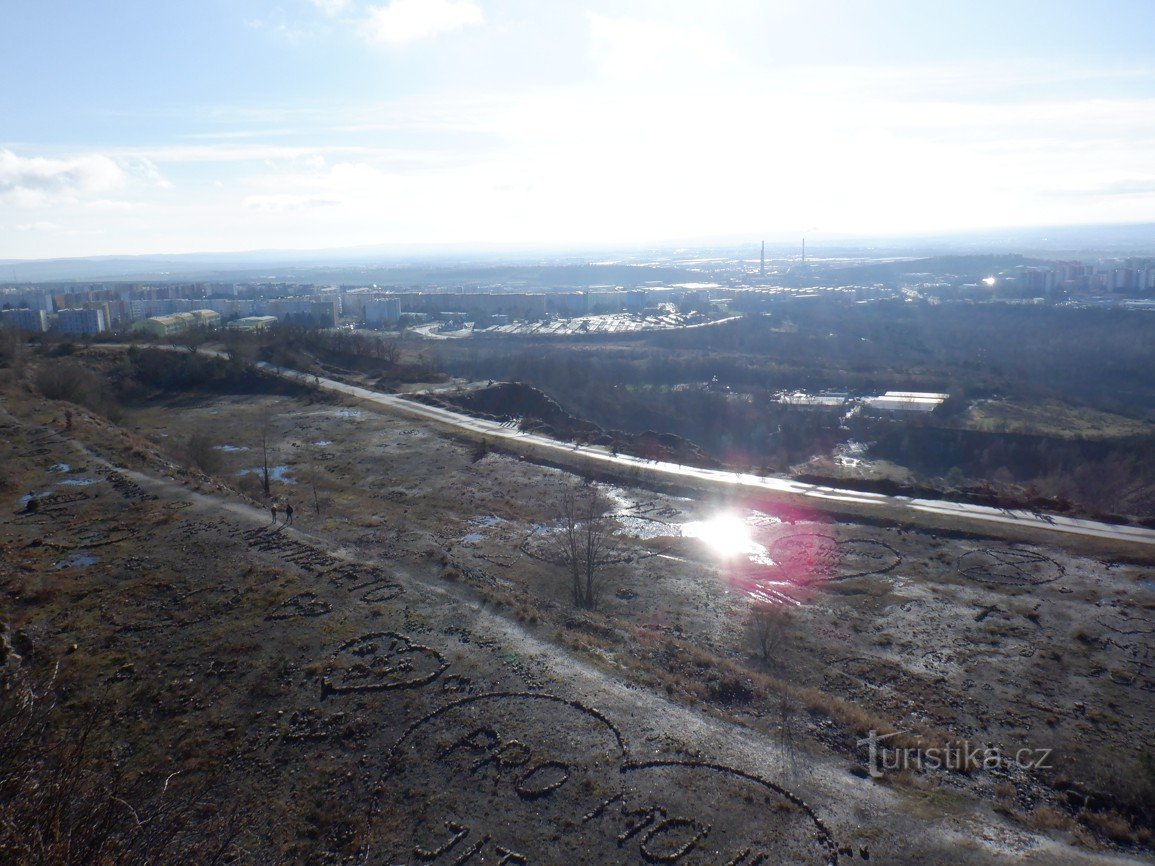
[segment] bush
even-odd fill
[[[750,610],[747,621],[747,636],[752,647],[758,654],[764,663],[774,666],[779,666],[781,652],[789,645],[793,619],[791,612],[781,604],[767,603],[755,603]]]
[[[35,388],[48,399],[63,400],[80,404],[86,396],[99,389],[102,383],[98,375],[76,362],[70,361],[54,361],[45,364],[39,369],[34,379]]]
[[[170,785],[158,777],[131,774],[109,754],[104,754],[94,745],[105,713],[96,708],[80,721],[65,720],[52,687],[33,687],[23,667],[9,665],[0,669],[0,858],[9,863],[91,864],[95,866],[173,862],[220,863],[241,829],[235,815],[216,818],[216,809],[206,800],[207,786]]]
[[[220,451],[215,448],[216,442],[206,434],[198,432],[191,435],[186,446],[186,457],[189,464],[207,474],[212,475],[218,473],[224,464]]]
[[[34,378],[34,386],[46,398],[76,403],[115,421],[120,415],[120,407],[109,385],[104,378],[92,370],[73,360],[53,360],[42,364]]]

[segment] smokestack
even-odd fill
[[[765,244],[764,239],[761,244],[761,257],[760,268],[759,272],[760,276],[765,276]]]
[[[806,262],[805,239],[803,236],[802,241],[802,253],[801,264],[804,266]]]

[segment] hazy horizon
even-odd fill
[[[1018,228],[1135,224],[1155,219],[1155,62],[1130,36],[1155,25],[1155,7],[1133,0],[1106,3],[978,2],[949,10],[898,0],[862,5],[838,2],[714,3],[589,0],[544,8],[524,0],[243,0],[174,8],[132,0],[110,9],[16,0],[5,4],[11,66],[31,73],[0,97],[0,259],[420,247],[580,249],[749,239],[779,242],[934,236]]]

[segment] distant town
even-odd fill
[[[199,327],[255,330],[279,322],[309,328],[359,328],[410,333],[429,339],[455,339],[484,334],[527,335],[626,334],[638,331],[710,325],[736,315],[765,312],[783,300],[823,298],[850,303],[882,301],[1100,306],[1155,310],[1155,257],[1100,258],[1093,261],[1046,261],[1015,256],[942,256],[923,258],[805,260],[805,253],[790,260],[711,259],[660,265],[506,268],[487,273],[449,266],[420,275],[420,280],[402,285],[309,283],[280,281],[139,281],[11,283],[0,287],[0,316],[4,327],[34,334],[53,332],[76,337],[131,333],[160,340]]]

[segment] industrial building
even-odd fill
[[[791,393],[780,393],[777,397],[777,402],[781,405],[797,408],[812,409],[841,409],[847,402],[849,394],[837,392],[824,392],[817,394],[810,394],[806,392],[798,391]]]
[[[883,412],[931,412],[938,408],[950,395],[940,393],[887,391],[883,396],[865,398],[864,403],[868,409]]]

